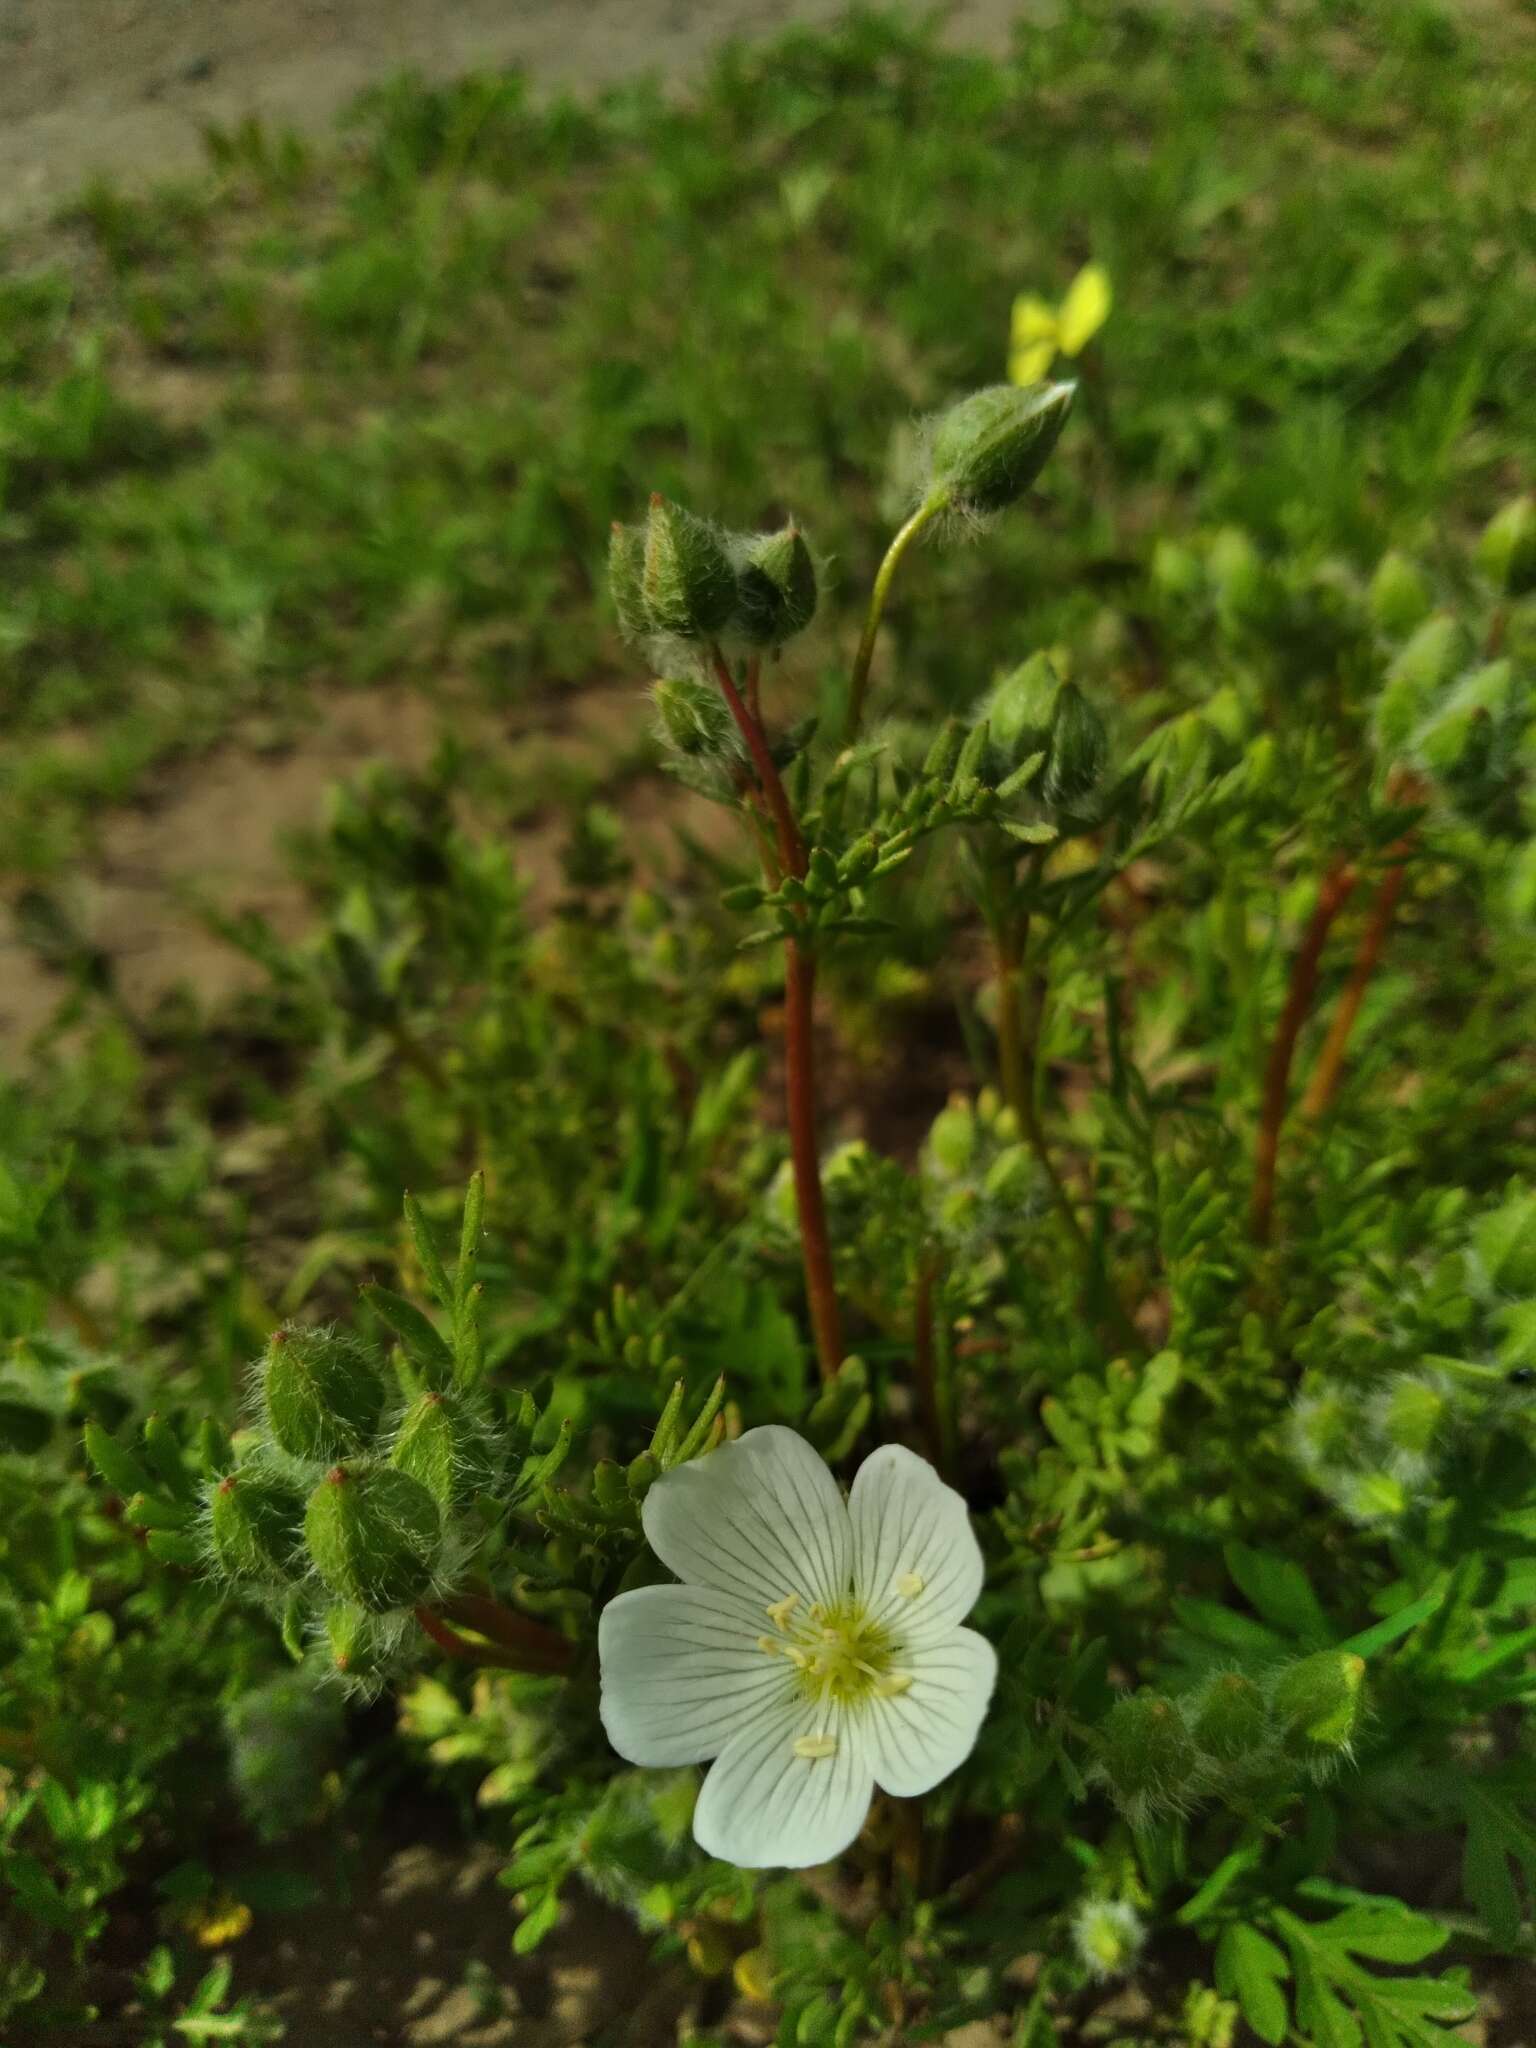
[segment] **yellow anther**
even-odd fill
[[[924,1591],[925,1581],[917,1572],[907,1572],[896,1581],[896,1589],[901,1596],[908,1599],[915,1599]]]
[[[913,1682],[912,1674],[897,1672],[892,1672],[879,1677],[876,1682],[876,1688],[883,1696],[897,1696],[909,1690]]]
[[[771,1655],[778,1653],[782,1646],[775,1639],[764,1635],[757,1638],[757,1646],[759,1650]]]
[[[807,1670],[811,1665],[812,1660],[804,1649],[791,1645],[786,1645],[783,1652],[800,1670]]]
[[[791,1593],[781,1600],[765,1609],[768,1617],[780,1631],[788,1629],[790,1618],[801,1597],[797,1593]]]
[[[824,1627],[821,1632],[823,1640],[830,1643],[838,1643],[841,1639],[840,1632],[833,1627]]]
[[[792,1747],[795,1755],[808,1760],[818,1760],[830,1758],[837,1752],[837,1739],[830,1734],[820,1733],[795,1738]]]

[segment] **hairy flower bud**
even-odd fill
[[[1447,1404],[1444,1392],[1430,1380],[1405,1374],[1395,1378],[1384,1387],[1375,1405],[1374,1420],[1395,1451],[1421,1458],[1432,1449],[1445,1418]]]
[[[275,1474],[248,1467],[221,1478],[209,1495],[209,1530],[216,1562],[234,1580],[281,1582],[298,1575],[302,1568],[304,1502],[300,1492]]]
[[[403,1416],[389,1457],[392,1465],[420,1483],[444,1509],[465,1503],[492,1481],[495,1456],[485,1427],[459,1396],[429,1390],[420,1395]]]
[[[975,1113],[969,1099],[956,1093],[935,1118],[929,1132],[927,1148],[931,1166],[947,1178],[956,1178],[968,1171],[975,1153],[977,1134]]]
[[[652,698],[656,709],[658,732],[664,743],[686,758],[723,760],[740,752],[737,730],[730,711],[719,690],[697,678],[658,679],[652,686]]]
[[[1007,771],[1048,748],[1063,681],[1046,653],[1038,651],[996,684],[984,709],[991,741]]]
[[[1259,1687],[1239,1673],[1224,1673],[1214,1679],[1193,1714],[1192,1731],[1195,1744],[1202,1755],[1220,1766],[1229,1767],[1254,1760],[1268,1747],[1270,1732],[1268,1710]]]
[[[305,1534],[312,1559],[326,1585],[350,1602],[375,1612],[410,1605],[423,1598],[433,1578],[441,1536],[441,1516],[436,1500],[418,1480],[395,1467],[340,1463],[327,1474],[311,1496],[305,1518]]]
[[[296,1458],[322,1460],[353,1454],[365,1447],[377,1429],[384,1402],[384,1388],[370,1355],[355,1340],[323,1329],[290,1324],[272,1334],[262,1366],[262,1398],[271,1435],[280,1448]]]
[[[1412,631],[1427,615],[1431,607],[1430,591],[1418,566],[1402,553],[1394,550],[1383,556],[1371,580],[1367,600],[1370,616],[1377,627],[1386,634],[1399,635]]]
[[[640,588],[645,617],[651,630],[685,639],[706,638],[724,628],[737,603],[737,579],[721,539],[712,524],[657,494],[652,497],[646,526]]]
[[[1478,543],[1477,555],[1480,566],[1505,597],[1522,597],[1536,589],[1536,500],[1528,494],[1508,502],[1490,521]]]
[[[1101,715],[1074,683],[1064,683],[1057,697],[1049,757],[1045,774],[1044,794],[1049,803],[1071,808],[1090,796],[1102,779],[1108,763],[1109,745],[1107,728]]]
[[[1102,1723],[1100,1768],[1118,1805],[1134,1823],[1181,1804],[1197,1772],[1198,1761],[1194,1744],[1176,1704],[1148,1689],[1119,1698]]]
[[[1074,383],[1041,383],[1021,387],[1009,384],[984,387],[956,403],[940,418],[932,444],[931,471],[933,487],[947,492],[956,504],[981,513],[1002,510],[1019,499],[1038,477],[1059,437],[1077,390]]]
[[[642,589],[645,548],[645,531],[641,526],[615,523],[611,527],[608,562],[609,591],[622,636],[633,644],[642,641],[652,629],[647,618]]]
[[[1349,1652],[1330,1649],[1305,1658],[1281,1672],[1272,1687],[1271,1708],[1281,1730],[1283,1747],[1288,1755],[1319,1769],[1328,1769],[1349,1752],[1364,1711],[1365,1660]]]
[[[744,542],[738,564],[738,593],[734,625],[743,637],[757,645],[779,645],[808,627],[817,610],[818,592],[814,562],[802,534],[792,524],[776,532],[752,537]]]

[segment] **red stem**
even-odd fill
[[[1287,998],[1279,1020],[1266,1068],[1260,1124],[1255,1149],[1255,1176],[1250,1219],[1251,1233],[1256,1243],[1267,1244],[1271,1234],[1279,1136],[1286,1109],[1290,1073],[1298,1036],[1311,1008],[1317,988],[1322,952],[1330,929],[1356,886],[1357,875],[1347,862],[1340,857],[1323,880],[1316,905],[1293,964]]]
[[[844,1356],[841,1323],[820,1173],[814,1027],[815,958],[799,939],[787,938],[785,950],[785,1055],[787,1116],[808,1304],[821,1374],[827,1381],[835,1377]],[[747,748],[774,826],[780,866],[787,877],[803,878],[808,863],[804,844],[761,726],[742,699],[722,653],[715,647],[710,653],[716,677]]]
[[[1392,850],[1398,862],[1386,875],[1377,893],[1350,974],[1301,1105],[1301,1114],[1308,1119],[1317,1119],[1328,1109],[1339,1084],[1349,1041],[1370,980],[1379,962],[1407,876],[1406,857],[1413,842],[1405,838]]]
[[[516,1653],[563,1669],[571,1662],[571,1645],[559,1632],[484,1595],[462,1592],[442,1602],[446,1616]]]

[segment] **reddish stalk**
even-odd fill
[[[788,938],[785,949],[785,1052],[787,1117],[808,1304],[821,1374],[828,1381],[835,1377],[845,1355],[820,1172],[814,1030],[815,960],[799,940]],[[761,726],[739,694],[724,657],[716,647],[710,652],[716,677],[748,751],[774,827],[780,866],[787,877],[804,878],[807,860],[804,844]]]
[[[914,1380],[924,1435],[929,1445],[932,1462],[944,1476],[949,1477],[946,1437],[940,1410],[935,1365],[934,1318],[934,1294],[938,1263],[930,1253],[920,1255],[914,1291],[913,1320]]]
[[[1288,995],[1277,1026],[1265,1072],[1260,1124],[1255,1149],[1255,1176],[1250,1216],[1251,1233],[1256,1243],[1267,1244],[1271,1234],[1279,1136],[1286,1109],[1290,1075],[1297,1039],[1315,998],[1323,949],[1331,928],[1356,886],[1357,875],[1343,858],[1337,859],[1323,880],[1316,905],[1292,967]]]
[[[1301,1105],[1301,1116],[1316,1120],[1328,1109],[1338,1088],[1350,1039],[1368,984],[1379,962],[1407,876],[1406,858],[1412,841],[1404,838],[1393,850],[1396,861],[1379,887],[1345,987]]]
[[[573,1657],[570,1644],[558,1631],[487,1596],[462,1592],[441,1603],[446,1617],[473,1630],[514,1653],[552,1668],[565,1669]]]

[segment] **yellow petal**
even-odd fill
[[[1107,320],[1112,304],[1112,289],[1108,273],[1101,265],[1090,263],[1078,273],[1061,304],[1059,318],[1059,344],[1062,353],[1070,357],[1077,356]]]
[[[1054,339],[1057,329],[1057,315],[1055,309],[1037,296],[1021,293],[1013,302],[1011,321],[1011,340],[1015,347],[1028,343]]]
[[[1010,355],[1008,369],[1009,380],[1016,385],[1027,385],[1041,381],[1047,375],[1055,355],[1055,347],[1051,341],[1014,349]]]

